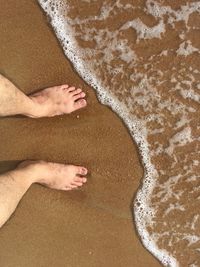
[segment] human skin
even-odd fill
[[[88,171],[85,167],[40,161],[25,161],[19,165],[16,169],[0,175],[0,227],[2,227],[15,210],[22,197],[33,183],[38,183],[53,189],[68,191],[81,186],[87,181],[86,175]],[[0,74],[0,116],[10,116],[19,114],[34,118],[49,117],[70,113],[86,106],[85,93],[79,88],[77,89],[68,85],[55,86],[41,90],[36,93],[27,96],[10,81]]]

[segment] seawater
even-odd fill
[[[40,4],[47,14],[66,55],[70,59],[77,71],[85,81],[96,89],[99,99],[102,103],[109,106],[123,119],[139,148],[145,171],[141,187],[138,192],[134,204],[134,216],[137,229],[144,246],[165,266],[183,266],[196,267],[200,266],[200,141],[200,1],[170,0],[85,0],[39,0]]]

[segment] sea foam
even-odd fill
[[[198,25],[194,25],[193,15],[199,16],[200,8],[200,1],[191,2],[175,7],[169,5],[167,1],[161,1],[147,0],[145,4],[134,5],[133,1],[101,1],[81,0],[78,5],[72,1],[57,0],[38,0],[42,7],[51,19],[51,23],[67,57],[71,60],[80,76],[97,91],[98,99],[104,104],[109,106],[123,119],[139,148],[145,172],[141,187],[138,192],[134,205],[135,222],[138,232],[145,247],[166,266],[200,266],[198,254],[200,250],[199,213],[197,209],[199,202],[200,189],[198,185],[199,158],[199,134],[200,130],[199,119],[199,95],[198,91],[200,86],[199,65],[200,59],[199,55],[200,43],[195,36]]]

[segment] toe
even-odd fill
[[[74,103],[74,106],[75,110],[85,107],[87,104],[86,100],[85,99],[81,99],[77,101]]]
[[[79,187],[83,185],[83,183],[81,182],[73,182],[72,185],[76,186],[80,186]]]
[[[74,189],[78,187],[78,186],[73,183],[71,183],[69,187],[72,189]]]
[[[73,96],[74,101],[75,101],[81,98],[83,98],[87,95],[83,92],[80,93]]]
[[[65,90],[63,89],[68,89],[69,87],[69,85],[65,84],[61,86],[61,89]]]
[[[84,177],[82,180],[83,183],[86,183],[87,182],[87,178]]]
[[[75,182],[85,183],[87,180],[84,176],[83,178],[78,176],[74,179],[74,183]]]
[[[68,186],[66,187],[64,187],[63,190],[68,191],[72,190],[72,188]]]
[[[78,170],[77,174],[81,175],[85,175],[89,172],[88,171],[85,167],[79,167]]]
[[[69,87],[68,90],[68,92],[74,92],[76,88],[73,86],[74,87]]]
[[[80,94],[82,91],[83,90],[79,88],[75,90],[71,93],[74,95]]]
[[[82,182],[82,178],[78,176],[76,178],[75,176],[74,182]]]

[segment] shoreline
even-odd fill
[[[69,80],[76,86],[81,86],[87,93],[89,105],[86,109],[68,116],[36,120],[24,118],[6,118],[0,120],[1,152],[0,157],[1,161],[32,159],[42,159],[60,162],[71,162],[88,166],[91,173],[87,186],[82,189],[68,194],[51,190],[35,185],[30,189],[21,202],[15,213],[0,233],[1,265],[12,266],[16,265],[25,266],[47,265],[62,266],[67,262],[71,266],[120,266],[133,266],[142,267],[147,266],[151,267],[162,266],[142,245],[135,232],[130,207],[134,195],[142,179],[143,171],[139,161],[137,149],[124,125],[118,117],[108,108],[99,104],[94,92],[75,72],[70,62],[66,59],[56,38],[37,2],[23,0],[18,3],[3,0],[2,3],[5,9],[0,11],[0,32],[2,36],[0,62],[0,72],[9,78],[27,94],[44,87],[65,83]],[[3,163],[1,169],[6,168],[7,163]],[[84,227],[80,227],[80,221]],[[77,250],[81,254],[76,254]]]

